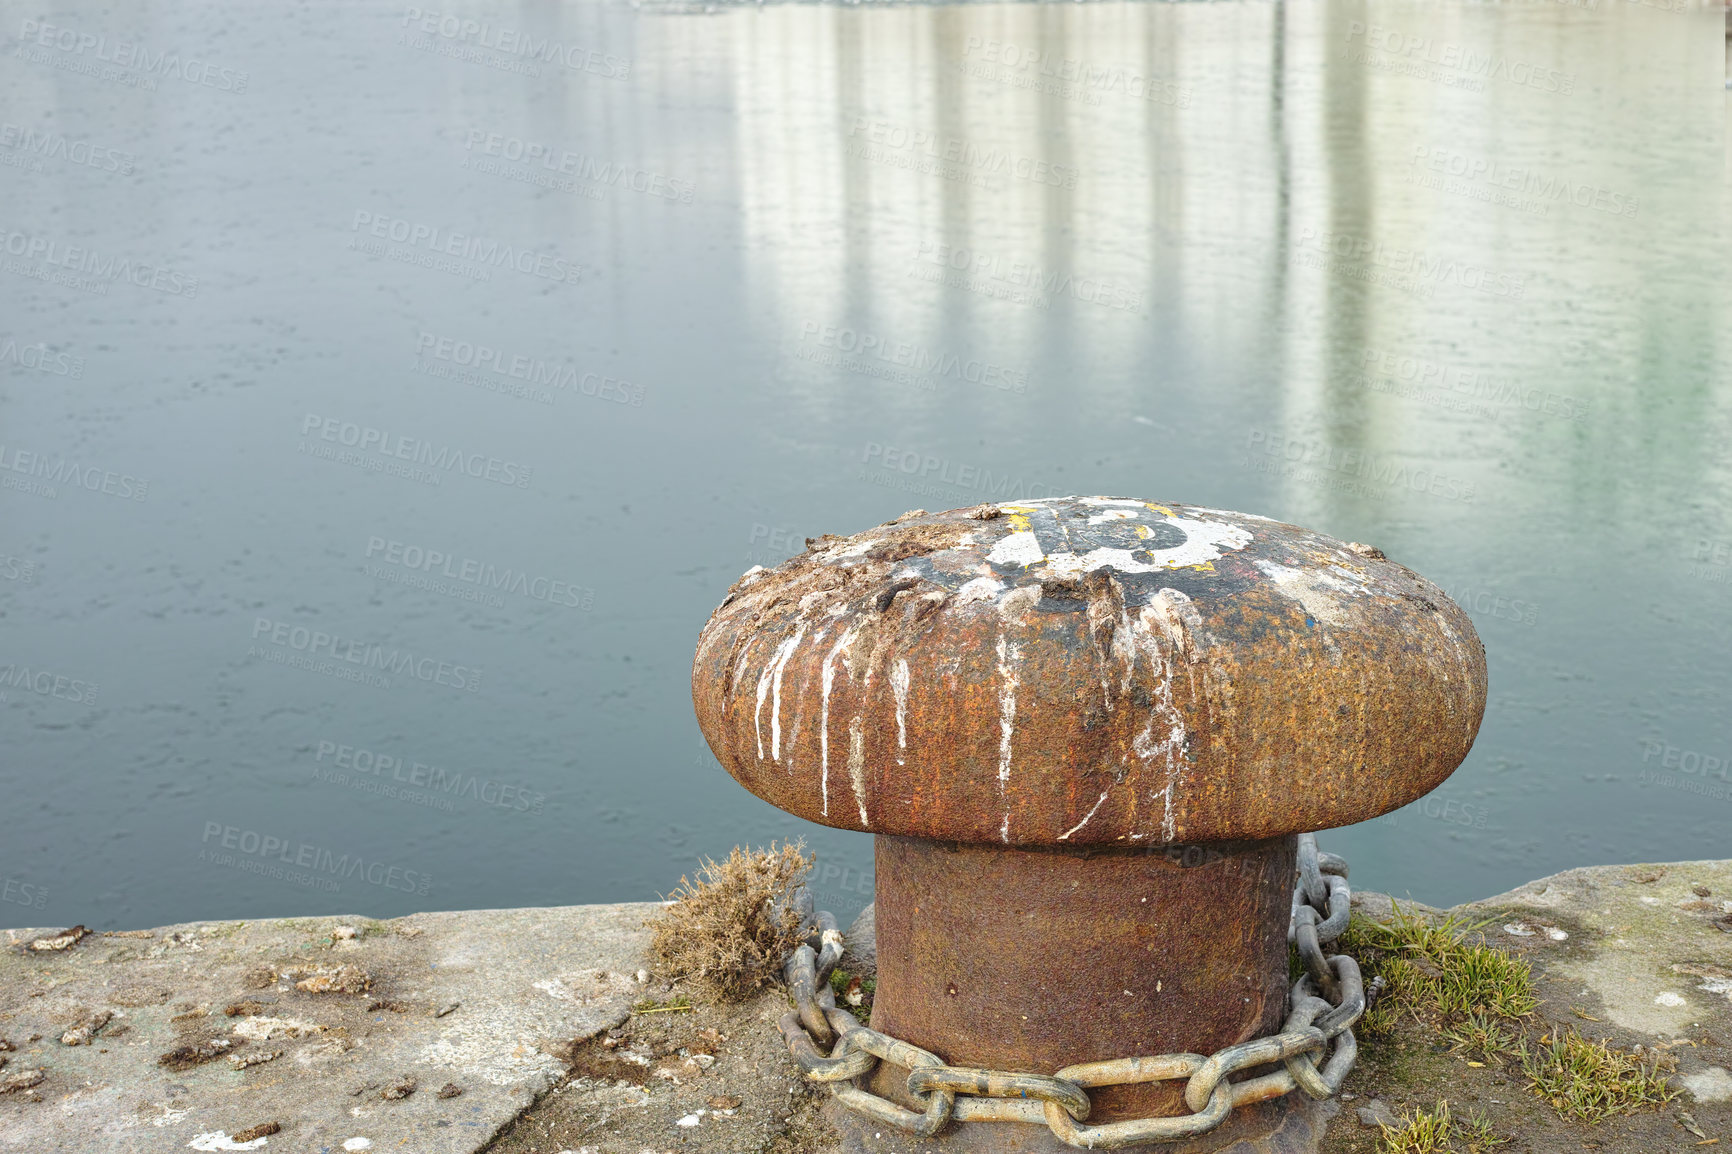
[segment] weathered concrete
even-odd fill
[[[1459,909],[1468,916],[1513,913],[1520,917],[1499,918],[1490,929],[1493,944],[1523,952],[1551,975],[1578,984],[1580,1001],[1596,1004],[1607,1022],[1651,1042],[1699,1036],[1705,1031],[1720,1045],[1680,1047],[1678,1081],[1699,1101],[1732,1102],[1732,1072],[1703,1055],[1723,1053],[1732,1031],[1732,895],[1732,861],[1699,861],[1654,865],[1583,868],[1554,875]]]
[[[0,1080],[41,1068],[39,1085],[0,1095],[0,1151],[77,1152],[255,1149],[334,1153],[345,1148],[459,1154],[480,1150],[625,1154],[668,1150],[833,1153],[835,1141],[773,1034],[779,994],[734,1010],[627,1017],[634,1000],[668,993],[647,970],[645,921],[658,907],[646,904],[424,914],[381,923],[354,917],[190,924],[126,935],[92,935],[63,950],[30,951],[27,943],[59,929],[8,931],[0,957],[0,1037],[12,1042]],[[1485,926],[1491,941],[1529,957],[1560,1020],[1604,1023],[1595,1030],[1671,1052],[1692,1125],[1732,1136],[1732,933],[1717,928],[1732,909],[1732,861],[1575,869],[1456,910]],[[1375,1138],[1358,1120],[1364,1097],[1332,1119],[1323,1150],[1357,1151]],[[215,1040],[232,1043],[210,1060],[177,1072],[158,1064],[161,1054]],[[1410,1087],[1413,1101],[1460,1094],[1465,1076],[1486,1077],[1486,1070],[1452,1070],[1450,1085]],[[870,916],[855,923],[847,965],[864,970],[871,955]],[[366,992],[311,992],[296,983],[358,986],[357,970],[373,981]],[[1364,892],[1355,901],[1368,915],[1388,916],[1389,898]],[[278,1133],[237,1143],[230,1136],[271,1121]],[[404,1098],[385,1096],[408,1078],[417,1086]],[[236,1062],[280,1051],[281,1057],[244,1068]],[[437,1097],[448,1082],[462,1094]],[[106,1012],[113,1017],[80,1038]]]
[[[637,979],[652,903],[624,905],[420,914],[383,923],[352,917],[188,924],[129,935],[92,935],[63,950],[30,951],[26,944],[53,931],[9,930],[0,959],[0,1036],[13,1045],[0,1079],[40,1068],[46,1077],[34,1087],[0,1095],[0,1150],[95,1152],[192,1149],[395,1150],[449,1154],[477,1150],[564,1074],[571,1044],[620,1022],[651,987]],[[179,1071],[158,1064],[161,1056],[181,1046],[201,1046],[215,1057]],[[371,977],[365,992],[307,992],[359,972]],[[104,1013],[113,1015],[82,1044],[64,1045],[63,1036]],[[275,1121],[281,1135],[235,1143],[228,1135]],[[385,1096],[408,1079],[416,1085],[405,1097]],[[281,1057],[244,1068],[237,1064],[278,1051]],[[316,970],[352,966],[322,981]],[[449,1083],[462,1093],[439,1097]]]

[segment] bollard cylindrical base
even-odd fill
[[[932,1052],[951,1065],[1047,1074],[1074,1063],[1181,1052],[1202,1054],[1278,1031],[1287,1012],[1287,935],[1297,838],[1146,849],[1022,849],[882,836],[876,839],[877,982],[871,1025],[881,1031]],[[1095,1088],[1087,1124],[1186,1114],[1182,1080]],[[881,1062],[868,1088],[903,1105],[918,1108],[905,1086],[906,1071]],[[988,1127],[1038,1135],[1039,1127],[961,1122],[921,1148],[976,1149],[935,1144],[958,1132]],[[1292,1106],[1276,1103],[1269,1117],[1291,1113]]]

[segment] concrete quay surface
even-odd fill
[[[564,1077],[571,1044],[622,1022],[650,986],[639,978],[647,935],[642,925],[658,903],[427,913],[381,922],[349,917],[195,923],[120,934],[92,934],[58,950],[48,937],[62,927],[6,931],[0,958],[0,1036],[12,1049],[0,1049],[0,1086],[43,1078],[0,1095],[0,1151],[87,1153],[185,1150],[400,1151],[461,1154],[480,1149],[506,1124]],[[281,1129],[237,1142],[234,1136],[274,1122]]]
[[[382,922],[356,916],[192,923],[149,930],[58,937],[63,927],[0,930],[0,1152],[291,1151],[324,1154],[363,1150],[437,1154],[542,1149],[517,1122],[553,1105],[591,1117],[589,1144],[563,1147],[586,1154],[767,1150],[829,1152],[823,1131],[801,1128],[801,1084],[773,1029],[783,998],[773,993],[726,1018],[698,1013],[682,1026],[693,1037],[643,1049],[623,1030],[636,1005],[662,1004],[670,993],[646,956],[653,903],[418,914]],[[1496,944],[1522,954],[1571,1007],[1631,1042],[1666,1045],[1686,1039],[1673,1080],[1697,1126],[1732,1135],[1732,860],[1570,870],[1461,908]],[[862,970],[872,947],[869,913],[852,930],[850,965]],[[1388,916],[1389,898],[1365,892],[1354,903],[1370,917]],[[592,1051],[605,1042],[611,1072],[640,1068],[632,1078],[601,1076]]]

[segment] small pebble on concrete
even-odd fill
[[[1399,1125],[1399,1121],[1385,1103],[1378,1099],[1369,1099],[1365,1105],[1357,1109],[1357,1115],[1361,1125],[1368,1128],[1394,1127]]]

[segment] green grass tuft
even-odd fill
[[[1382,975],[1390,987],[1386,996],[1415,1010],[1422,1010],[1451,1024],[1461,1019],[1491,1016],[1512,1021],[1529,1018],[1538,1006],[1530,964],[1499,949],[1467,942],[1465,938],[1478,927],[1453,914],[1436,922],[1396,906],[1394,920],[1387,926],[1355,914],[1337,946],[1356,957],[1368,976]]]
[[[1410,1113],[1404,1113],[1398,1126],[1383,1126],[1380,1144],[1383,1154],[1482,1154],[1510,1140],[1493,1133],[1487,1118],[1470,1113],[1466,1118],[1453,1116],[1447,1098],[1430,1111],[1416,1109]]]
[[[1574,1027],[1541,1037],[1539,1051],[1530,1054],[1524,1040],[1517,1052],[1530,1089],[1565,1117],[1584,1122],[1596,1122],[1615,1115],[1629,1115],[1660,1106],[1678,1096],[1660,1072],[1658,1057],[1646,1060],[1603,1041],[1589,1042]]]

